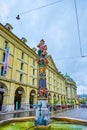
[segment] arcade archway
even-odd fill
[[[5,93],[7,93],[7,88],[5,84],[1,82],[0,83],[0,110],[1,112],[2,108],[4,97]]]
[[[34,100],[36,94],[35,90],[31,90],[30,95],[29,101],[30,107],[30,108],[34,108],[33,107],[35,101]]]
[[[54,93],[53,100],[54,101],[53,104],[55,105],[57,100],[56,97],[56,95]]]
[[[52,100],[50,92],[48,95],[48,104],[52,104]]]
[[[18,87],[15,92],[14,105],[14,109],[16,110],[20,109],[22,104],[21,105],[23,94],[24,96],[24,89],[22,87]]]

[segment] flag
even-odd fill
[[[7,48],[6,51],[5,56],[4,69],[4,74],[8,73],[7,72],[8,66],[8,60],[9,56],[10,48]]]

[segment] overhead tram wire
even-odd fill
[[[58,60],[71,60],[76,59],[87,58],[87,55],[83,56],[81,58],[81,56],[69,57],[62,57],[57,59],[53,59],[57,61]]]
[[[80,32],[79,23],[78,14],[76,2],[76,0],[74,0],[75,11],[76,17],[77,28],[79,41],[80,51],[80,55],[82,56],[69,57],[65,57],[57,59],[54,60],[70,60],[80,58],[87,58],[87,55],[83,56],[85,55],[82,55],[82,46]]]
[[[65,0],[59,0],[54,2],[38,7],[33,9],[20,13],[20,14],[24,14],[27,13],[41,9],[46,7],[49,6],[56,4]]]
[[[82,55],[82,47],[81,40],[80,31],[79,24],[78,13],[77,9],[76,0],[74,0],[75,11],[76,17],[77,28],[79,41],[80,51],[81,57],[86,57]]]
[[[22,15],[29,13],[34,11],[39,10],[43,8],[46,8],[47,6],[51,6],[64,1],[65,0],[58,0],[56,1],[45,5],[35,8],[34,8],[30,10],[25,11],[18,14],[16,14],[17,17],[19,14],[19,16]],[[7,18],[15,17],[14,16],[16,15],[13,15],[8,17]]]

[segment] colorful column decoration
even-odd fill
[[[41,97],[42,97],[42,96],[47,98],[48,96],[48,91],[46,85],[46,66],[48,65],[48,61],[46,57],[47,53],[47,46],[45,44],[45,40],[44,42],[43,38],[37,46],[39,48],[38,53],[38,60],[37,60],[39,67],[39,80],[38,84],[39,82],[38,91],[38,96]]]
[[[8,60],[9,56],[10,48],[7,48],[5,53],[5,57],[4,68],[4,74],[8,73],[7,72],[8,66]]]
[[[38,87],[38,98],[37,96],[38,102],[38,106],[36,110],[35,125],[41,128],[41,125],[48,127],[49,125],[50,119],[48,105],[48,90],[46,84],[46,66],[48,65],[48,61],[46,57],[47,53],[47,45],[46,47],[45,42],[42,38],[42,40],[40,40],[40,43],[36,46],[39,48],[38,51],[38,57],[37,61],[39,68],[39,72]]]

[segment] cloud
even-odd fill
[[[14,28],[13,32],[20,38],[23,36],[27,38],[29,47],[36,47],[42,37],[45,41],[48,47],[48,54],[51,54],[56,65],[59,71],[63,73],[68,72],[68,73],[76,82],[78,86],[78,92],[80,92],[80,88],[82,87],[86,88],[87,84],[87,62],[86,58],[79,58],[75,56],[80,56],[80,49],[78,37],[76,21],[76,17],[75,13],[74,2],[69,0],[61,2],[55,5],[50,6],[33,12],[24,14],[19,17],[21,17],[20,21],[17,21],[15,17],[19,13],[36,8],[49,3],[53,2],[53,0],[35,0],[33,3],[32,0],[21,1],[21,2],[17,0],[11,0],[9,3],[9,0],[1,0],[0,6],[0,15],[1,19],[8,16],[15,16],[6,20],[6,22],[9,22]],[[86,36],[87,32],[87,28],[86,24],[87,18],[87,1],[82,2],[84,1],[77,1],[77,5],[79,20],[80,29],[82,46],[83,55],[87,55],[87,40]],[[69,59],[65,57],[67,57],[76,57]],[[19,7],[20,4],[20,9]]]
[[[77,94],[87,94],[87,86],[82,85],[78,85],[77,88]]]
[[[10,9],[9,11],[9,7],[7,3],[3,1],[1,1],[0,6],[0,15],[2,20],[8,16]]]

